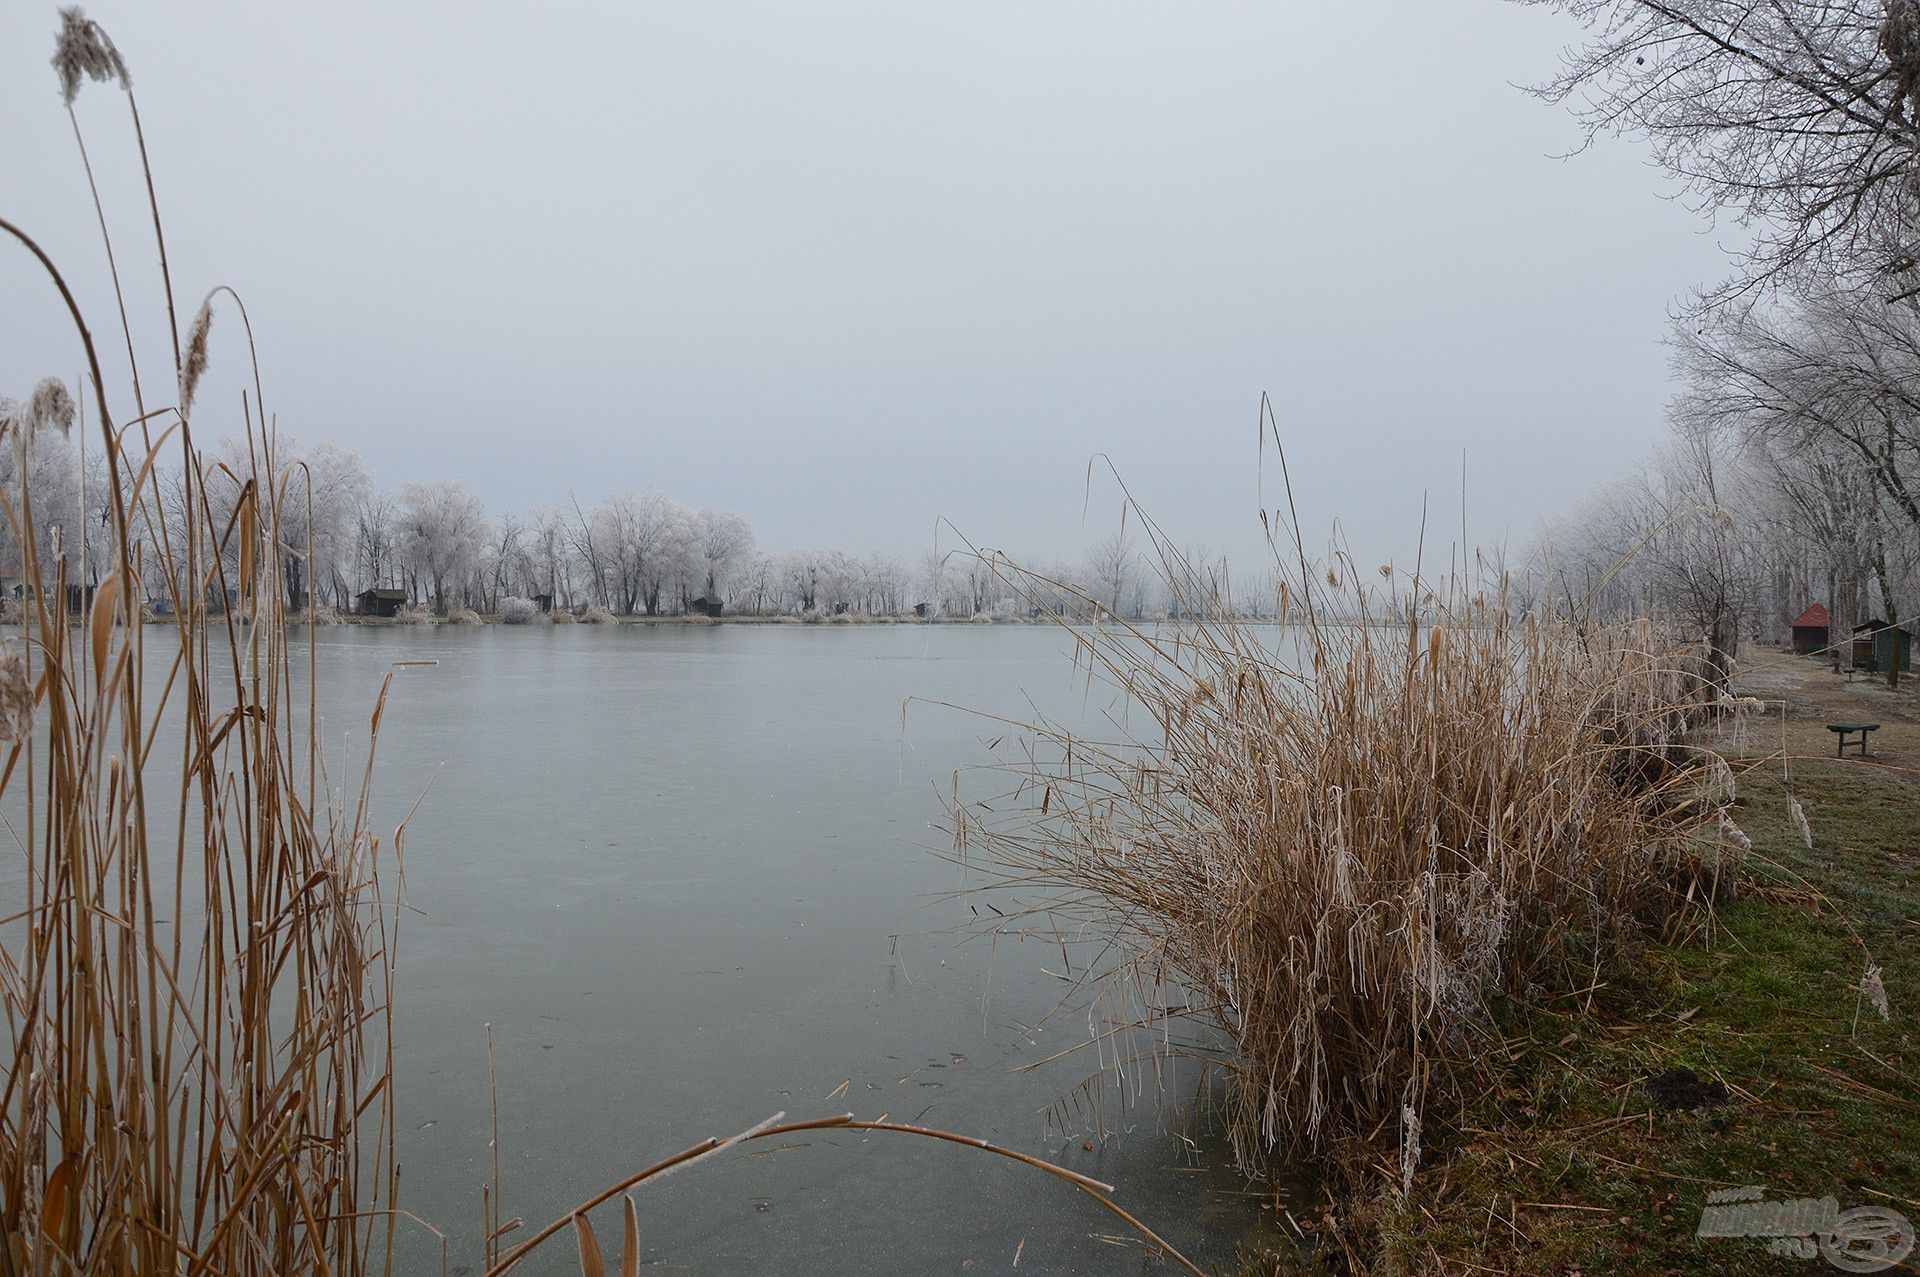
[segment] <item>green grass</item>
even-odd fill
[[[1444,1128],[1426,1131],[1426,1155],[1409,1199],[1388,1188],[1326,1233],[1345,1237],[1347,1256],[1323,1236],[1314,1268],[1353,1266],[1369,1271],[1625,1274],[1716,1274],[1827,1270],[1824,1263],[1769,1255],[1765,1241],[1695,1237],[1706,1194],[1716,1188],[1763,1184],[1769,1199],[1834,1195],[1841,1209],[1874,1204],[1920,1222],[1920,1058],[1913,1040],[1913,1013],[1920,1004],[1920,786],[1874,767],[1830,762],[1798,763],[1794,783],[1815,834],[1810,852],[1793,829],[1779,772],[1743,776],[1741,819],[1755,846],[1746,886],[1718,909],[1708,932],[1637,946],[1602,970],[1596,990],[1505,1008],[1506,1060],[1495,1086]],[[1726,1086],[1726,1101],[1688,1110],[1658,1106],[1648,1082],[1677,1067]],[[1869,959],[1879,961],[1894,1014],[1886,1023],[1857,993]]]

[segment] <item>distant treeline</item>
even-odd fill
[[[732,511],[683,505],[658,490],[612,492],[590,506],[574,500],[531,511],[492,514],[462,482],[446,479],[382,488],[355,451],[329,443],[307,446],[282,436],[272,454],[272,477],[258,476],[243,443],[226,443],[205,501],[217,508],[193,510],[177,468],[162,466],[140,527],[148,564],[170,561],[160,544],[184,544],[187,519],[223,529],[248,482],[277,490],[281,532],[279,578],[290,607],[355,611],[362,591],[402,590],[409,604],[442,615],[461,609],[496,615],[508,599],[537,599],[560,609],[603,608],[616,615],[685,615],[704,599],[722,600],[730,613],[895,615],[917,611],[954,618],[1104,611],[1132,619],[1216,608],[1224,567],[1212,551],[1191,548],[1188,588],[1177,597],[1124,533],[1098,539],[1077,559],[1024,559],[1017,577],[994,555],[935,548],[914,556],[829,550],[763,553],[748,518]],[[82,457],[80,436],[41,430],[27,448],[0,450],[0,484],[32,493],[43,563],[65,562],[70,582],[96,582],[104,573],[100,519],[108,500],[105,470],[97,454]],[[16,588],[21,555],[10,529],[0,529],[0,573]],[[147,599],[157,603],[168,594],[163,579],[145,580]],[[1239,610],[1261,613],[1263,592],[1255,591]]]

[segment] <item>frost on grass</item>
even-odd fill
[[[1876,964],[1868,964],[1861,983],[1861,994],[1880,1016],[1883,1021],[1890,1019],[1890,1002],[1883,981],[1880,967]]]

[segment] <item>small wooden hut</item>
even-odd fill
[[[720,618],[723,613],[723,600],[716,596],[703,596],[693,600],[689,606],[689,613],[695,615],[703,615],[710,618]]]
[[[407,599],[406,591],[396,589],[374,588],[363,591],[357,596],[358,610],[361,615],[391,618],[397,616]]]
[[[1794,653],[1805,655],[1817,653],[1825,649],[1830,641],[1830,616],[1824,605],[1816,602],[1811,605],[1791,622],[1792,644]]]

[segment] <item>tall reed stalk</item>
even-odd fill
[[[70,609],[66,562],[42,560],[31,490],[0,491],[0,506],[20,555],[21,619],[0,660],[1,743],[0,812],[25,869],[0,931],[0,994],[11,1050],[0,1092],[0,1273],[356,1274],[385,1268],[396,1184],[388,1037],[395,913],[380,897],[382,875],[397,882],[399,834],[384,842],[369,827],[366,786],[385,688],[371,711],[365,774],[335,797],[319,756],[312,653],[291,643],[282,592],[275,587],[283,512],[302,490],[295,470],[279,467],[256,376],[241,405],[248,464],[238,472],[195,451],[187,407],[207,358],[205,314],[173,358],[178,404],[156,409],[130,384],[134,413],[117,413],[86,317],[61,271],[23,229],[0,219],[0,236],[33,259],[67,308],[84,360],[108,475],[104,575],[78,617]],[[133,106],[126,66],[98,26],[68,9],[55,61],[69,104],[85,78],[117,82]],[[34,431],[71,428],[72,400],[55,381],[0,419],[0,445],[23,450]],[[186,515],[184,539],[162,519],[154,470],[167,456],[179,471]],[[168,280],[165,331],[180,333]],[[161,603],[163,619],[142,624],[147,599]],[[131,362],[134,332],[122,304],[121,321]],[[161,223],[146,181],[156,240]]]

